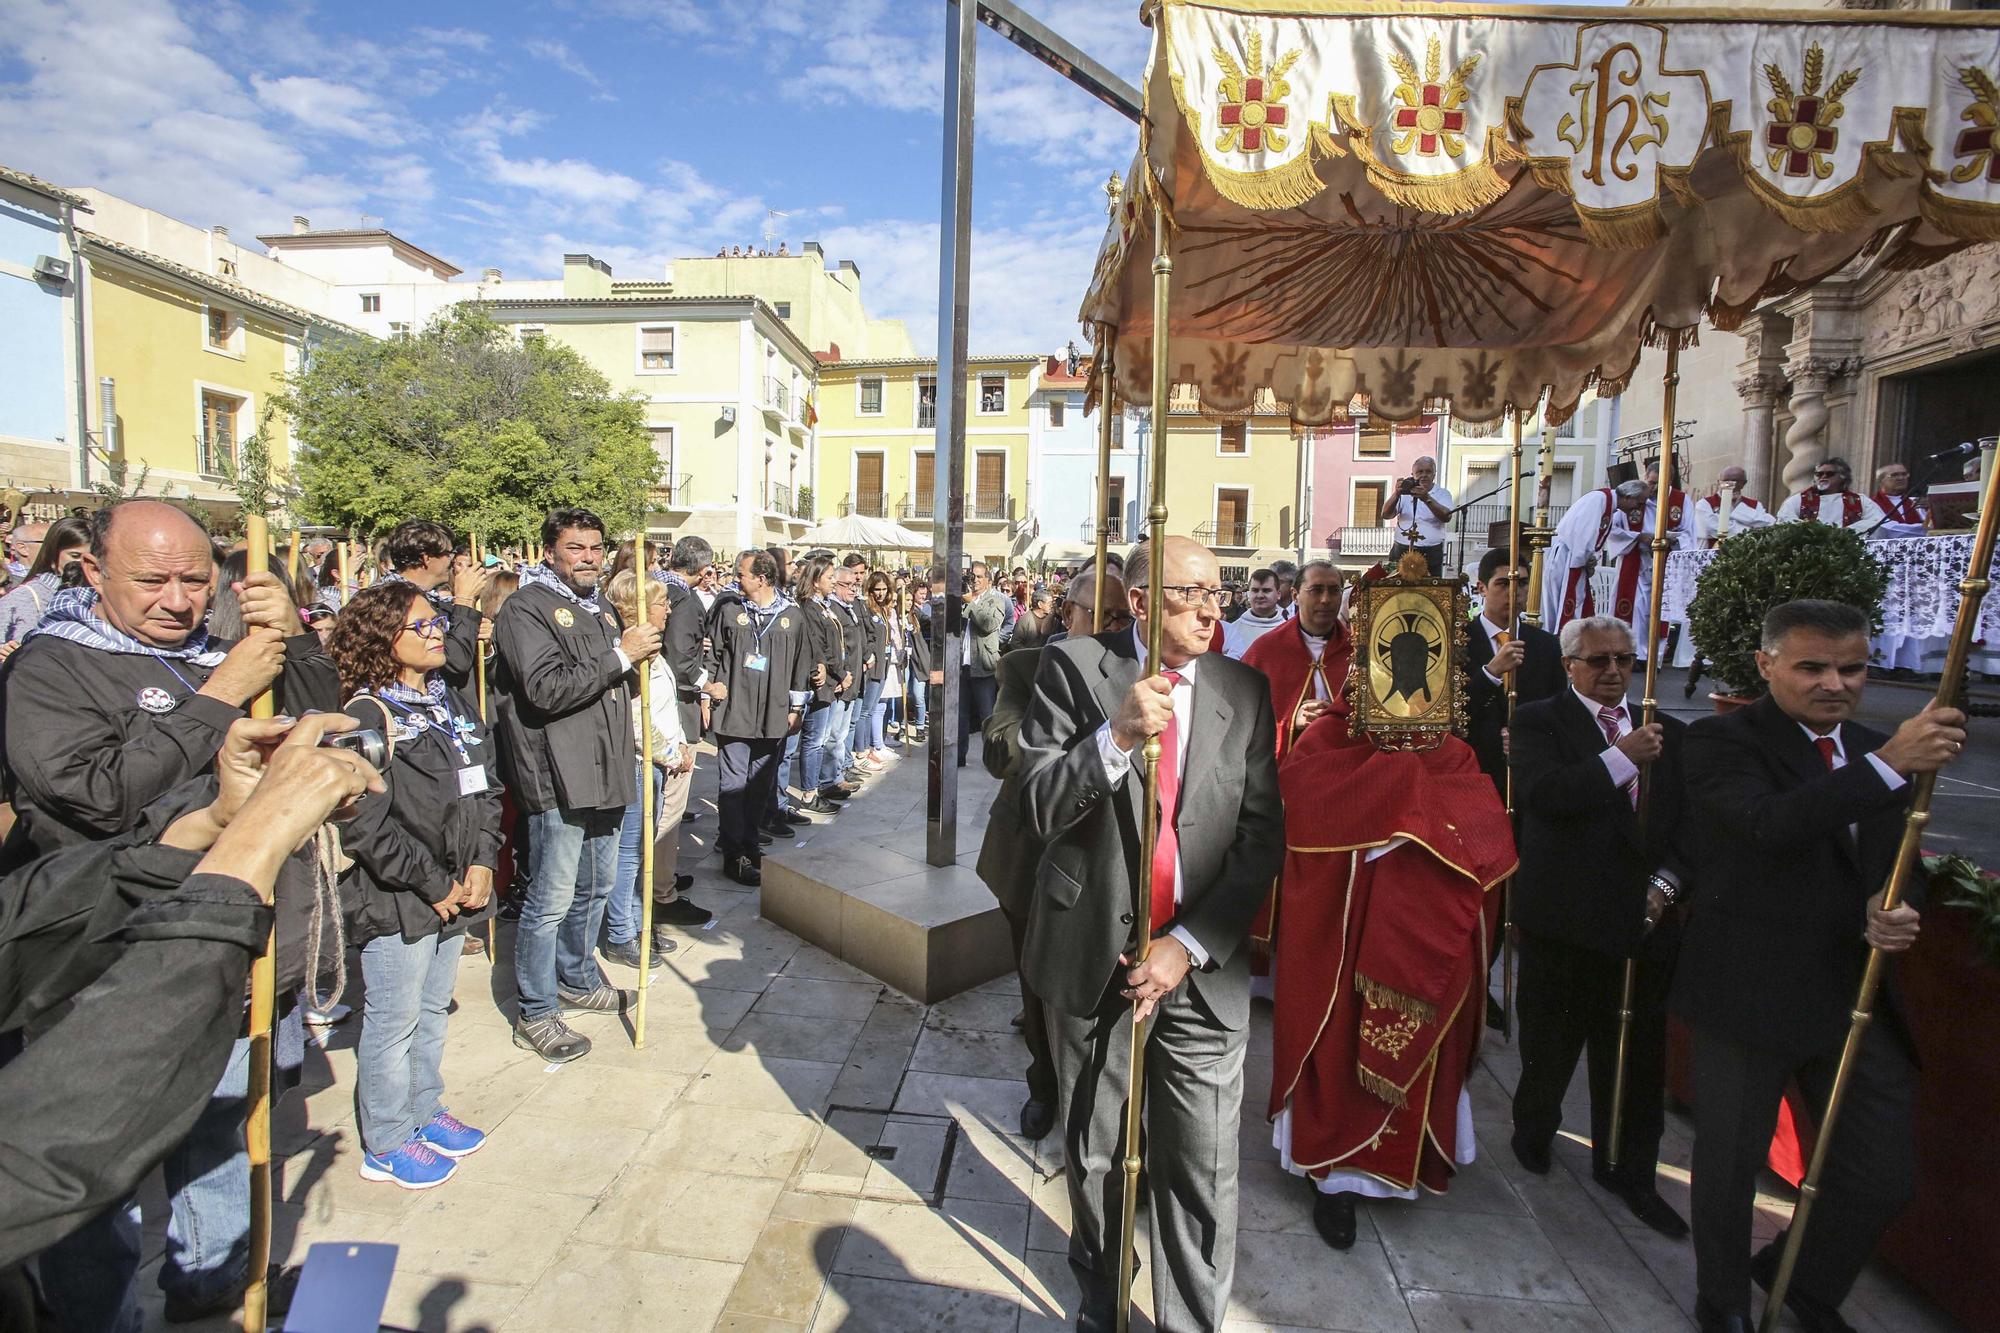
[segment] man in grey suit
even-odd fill
[[[1025,832],[1041,847],[1020,960],[1024,985],[1044,1000],[1055,1066],[1072,1216],[1070,1263],[1081,1287],[1078,1329],[1111,1329],[1115,1322],[1124,1121],[1131,1022],[1151,1020],[1145,1062],[1152,1277],[1157,1326],[1166,1333],[1220,1328],[1233,1277],[1237,1213],[1237,1135],[1250,1004],[1246,935],[1283,857],[1284,831],[1268,685],[1261,673],[1207,650],[1221,613],[1222,588],[1215,556],[1191,539],[1172,538],[1135,548],[1125,572],[1135,628],[1067,640],[1044,649],[1022,735],[1020,798]],[[1140,820],[1145,791],[1140,746],[1161,737],[1161,844],[1151,866],[1140,871]],[[1147,588],[1161,576],[1164,672],[1144,676]],[[1152,946],[1140,962],[1133,934],[1137,891],[1154,904]]]
[[[1033,695],[1033,681],[1044,648],[1017,648],[1000,658],[1000,693],[984,730],[983,762],[990,773],[1004,781],[991,810],[975,871],[994,894],[1009,925],[1018,971],[1040,849],[1022,826],[1019,795],[1021,727]],[[1019,1129],[1024,1138],[1039,1141],[1053,1128],[1057,1104],[1055,1074],[1043,1004],[1024,981],[1022,985],[1023,1011],[1018,1022],[1029,1050],[1028,1097],[1019,1114]],[[1093,569],[1085,569],[1068,587],[1063,635],[1080,638],[1089,635],[1100,587]],[[1124,585],[1115,573],[1101,585],[1107,601],[1105,624],[1113,628],[1127,624]]]

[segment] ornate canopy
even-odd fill
[[[1488,421],[1551,392],[1551,417],[1562,420],[1594,382],[1616,393],[1649,341],[1692,338],[1702,318],[1729,329],[1760,301],[1807,285],[1874,249],[1893,267],[1919,267],[2000,232],[2000,29],[1984,13],[1590,9],[1314,0],[1148,0],[1144,16],[1154,29],[1139,158],[1113,215],[1081,317],[1116,329],[1119,395],[1145,402],[1152,326],[1153,201],[1163,203],[1172,227],[1171,370],[1177,396],[1216,414],[1285,409],[1302,425],[1341,419],[1357,394],[1377,417],[1407,421],[1443,398],[1463,420]]]

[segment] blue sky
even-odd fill
[[[944,6],[932,0],[558,0],[531,5],[444,2],[238,3],[233,0],[0,0],[0,161],[66,185],[94,185],[200,226],[226,224],[241,239],[308,214],[316,226],[385,225],[470,272],[495,264],[512,277],[555,276],[564,251],[586,250],[610,261],[617,277],[658,277],[672,257],[761,241],[768,225],[794,248],[807,239],[859,264],[872,313],[907,319],[921,348],[933,341]],[[1132,126],[989,33],[982,33],[973,340],[975,351],[1053,351],[1069,337],[1103,224],[1102,180],[1127,166],[1137,140]],[[1027,0],[1032,9],[1137,85],[1148,47],[1137,0]]]

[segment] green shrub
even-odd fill
[[[1688,618],[1689,631],[1716,678],[1733,693],[1750,697],[1761,695],[1766,687],[1754,663],[1765,615],[1772,607],[1787,601],[1810,598],[1848,603],[1866,610],[1876,631],[1881,627],[1881,601],[1887,585],[1888,568],[1869,553],[1862,538],[1852,531],[1814,522],[1792,522],[1736,532],[1722,541],[1700,576]]]

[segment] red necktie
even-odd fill
[[[1835,759],[1837,750],[1836,743],[1830,736],[1822,736],[1814,739],[1814,743],[1827,769],[1831,772],[1835,767]]]
[[[1609,707],[1600,708],[1598,719],[1609,743],[1614,747],[1619,739],[1624,715],[1621,710]],[[1625,792],[1633,808],[1637,809],[1637,779],[1634,778],[1621,785],[1620,790]]]
[[[1178,862],[1178,843],[1175,822],[1178,807],[1179,771],[1179,744],[1177,715],[1172,717],[1160,738],[1161,750],[1157,770],[1157,788],[1160,811],[1152,867],[1150,898],[1150,923],[1153,934],[1158,934],[1172,920],[1176,910],[1176,874]],[[1180,674],[1168,669],[1161,674],[1173,686],[1181,682]]]

